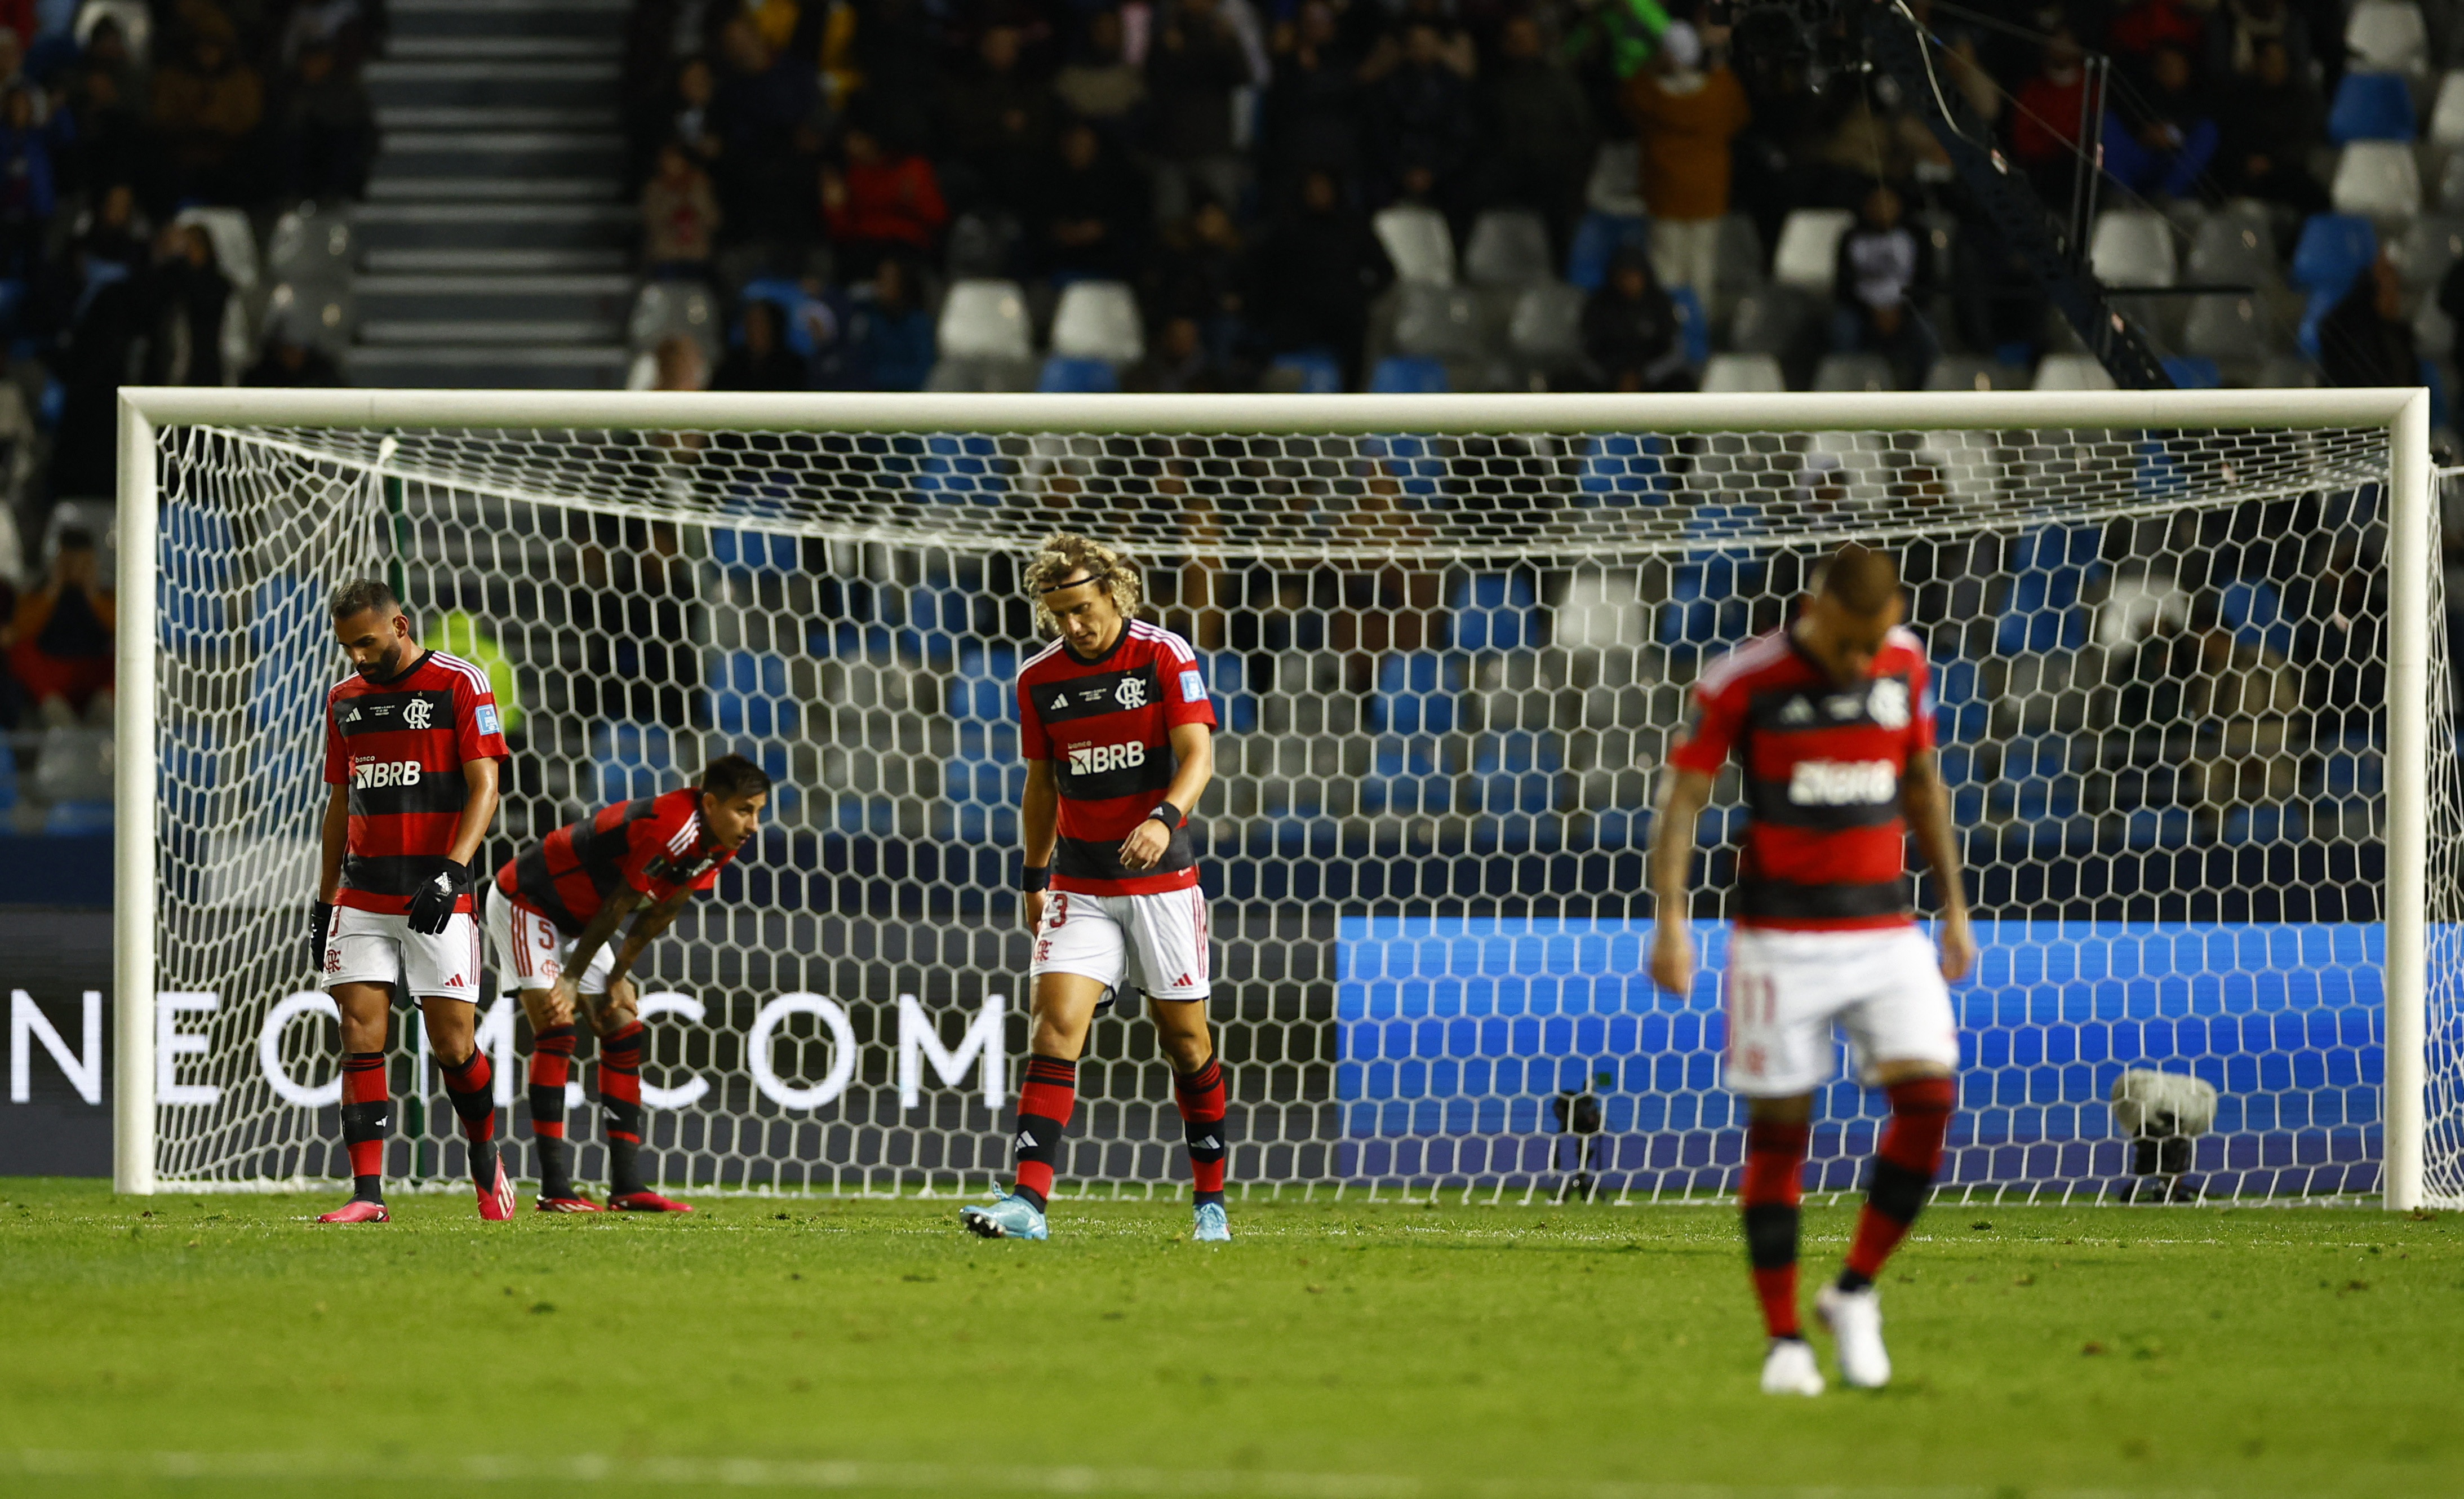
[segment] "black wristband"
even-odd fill
[[[1022,867],[1019,889],[1023,893],[1041,893],[1049,889],[1050,879],[1050,866],[1039,867]]]
[[[1185,814],[1177,807],[1167,801],[1161,803],[1149,814],[1149,818],[1163,822],[1169,830],[1177,830],[1185,819]]]

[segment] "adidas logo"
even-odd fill
[[[1055,711],[1066,710],[1067,703],[1067,693],[1056,695],[1050,706]]]
[[[1802,696],[1791,699],[1781,712],[1780,720],[1784,723],[1799,723],[1810,722],[1814,716],[1811,705]]]
[[[1210,1135],[1199,1142],[1198,1148],[1211,1150],[1215,1150],[1223,1148],[1221,1141],[1216,1137]]]
[[[463,986],[465,981],[458,974],[448,981],[448,987],[456,987]]]
[[[1194,986],[1195,981],[1189,974],[1185,972],[1174,981],[1173,987],[1183,988]]]
[[[1023,1151],[1034,1149],[1038,1143],[1030,1132],[1021,1131],[1014,1143],[1016,1149]]]

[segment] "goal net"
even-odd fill
[[[2458,794],[2423,407],[2409,391],[1705,398],[873,398],[136,391],[129,395],[122,518],[122,674],[120,987],[121,1184],[132,1190],[273,1184],[341,1176],[334,1026],[302,937],[315,876],[323,694],[341,671],[323,603],[346,576],[391,579],[421,638],[489,670],[514,753],[485,864],[600,805],[688,784],[707,759],[739,750],[777,777],[772,826],[643,962],[649,1162],[683,1188],[978,1192],[1007,1171],[1003,1120],[1024,1052],[1026,937],[1020,918],[1014,672],[1036,646],[1021,560],[1055,527],[1095,533],[1144,563],[1151,615],[1196,646],[1221,722],[1217,779],[1194,818],[1212,918],[1237,1190],[1673,1197],[1733,1187],[1742,1114],[1720,1084],[1722,915],[1743,814],[1730,772],[1696,840],[1703,975],[1684,996],[1650,984],[1644,852],[1662,754],[1704,664],[1785,618],[1820,555],[1848,537],[1894,550],[1920,634],[1985,957],[1957,996],[1964,1062],[1945,1188],[2035,1197],[2192,1195],[2464,1200],[2455,927]],[[1148,1021],[1114,1013],[1092,1032],[1063,1189],[1163,1193],[1181,1172],[1178,1123]],[[441,1081],[406,1010],[395,1053],[393,1175],[453,1181],[463,1162]],[[1851,1188],[1885,1109],[1846,1076],[1820,1097],[1810,1186]],[[527,1025],[491,988],[480,1024],[518,1143]],[[599,1168],[596,1111],[576,1110],[583,1180]]]

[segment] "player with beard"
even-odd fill
[[[498,987],[518,994],[535,1034],[528,1091],[541,1179],[538,1211],[571,1213],[600,1211],[571,1181],[572,1149],[565,1134],[565,1090],[575,1049],[577,1010],[586,1016],[599,1044],[601,1106],[607,1136],[610,1211],[690,1212],[691,1207],[649,1189],[638,1164],[645,1125],[639,1071],[646,1036],[630,969],[696,892],[708,890],[758,827],[773,784],[767,773],[745,757],[730,754],[708,763],[698,785],[615,805],[547,835],[500,867],[485,921]],[[620,944],[613,940],[628,915],[634,918]]]
[[[385,584],[363,579],[343,585],[329,606],[335,634],[354,671],[327,694],[324,779],[331,788],[323,821],[319,893],[311,928],[322,985],[337,1003],[343,1049],[341,1120],[354,1180],[352,1200],[318,1222],[349,1223],[387,1222],[382,1187],[389,1105],[386,1050],[395,986],[416,1002],[465,1136],[481,1219],[510,1219],[516,1201],[499,1159],[490,1062],[474,1041],[481,956],[471,893],[472,865],[497,807],[500,762],[509,756],[486,673],[469,662],[419,646],[401,602]]]

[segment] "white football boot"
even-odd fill
[[[1845,1291],[1831,1283],[1818,1290],[1815,1304],[1817,1316],[1834,1336],[1840,1376],[1844,1383],[1855,1388],[1877,1389],[1886,1386],[1891,1377],[1891,1362],[1882,1338],[1878,1290],[1870,1286],[1858,1291]]]
[[[1818,1396],[1824,1392],[1825,1382],[1818,1369],[1813,1348],[1801,1338],[1772,1338],[1770,1343],[1761,1376],[1761,1390],[1767,1395]]]

